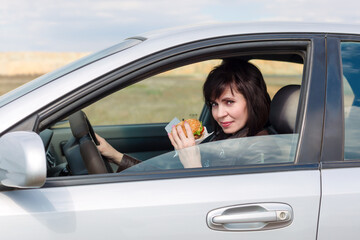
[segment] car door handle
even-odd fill
[[[237,223],[256,222],[268,222],[285,221],[289,219],[289,212],[285,210],[282,210],[278,211],[260,212],[246,213],[231,215],[222,215],[213,217],[212,221],[217,224]]]
[[[215,230],[234,231],[245,231],[262,230],[278,228],[284,227],[288,225],[292,222],[292,215],[293,217],[292,209],[289,205],[281,203],[263,203],[259,204],[254,204],[238,205],[226,207],[221,208],[210,211],[207,216],[207,223],[210,228]]]

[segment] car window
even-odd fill
[[[360,159],[360,128],[359,124],[360,118],[360,51],[360,43],[350,42],[342,42],[341,45],[341,50],[343,73],[343,81],[344,103],[345,131],[345,137],[344,156],[345,160],[349,160]]]
[[[216,66],[220,64],[222,60],[209,60],[188,65],[158,74],[127,87],[111,95],[84,109],[93,125],[112,125],[125,124],[126,128],[130,128],[128,124],[133,124],[168,123],[175,117],[179,119],[198,118],[204,106],[202,87],[209,72]],[[234,166],[238,165],[294,162],[294,153],[297,144],[298,134],[294,132],[282,135],[278,135],[272,124],[269,123],[269,133],[274,135],[262,137],[252,137],[243,139],[219,141],[213,143],[199,144],[199,152],[201,156],[202,166],[215,167],[229,165]],[[255,59],[250,62],[257,66],[262,73],[271,99],[283,87],[287,85],[301,85],[303,68],[303,64],[259,59]],[[156,165],[158,169],[181,169],[182,165],[176,152],[162,154],[153,147],[152,154],[135,151],[130,152],[120,147],[117,150],[143,161],[142,167],[133,168],[139,170],[152,169],[147,165]],[[122,144],[120,140],[112,142],[115,148],[133,141],[131,134]],[[165,133],[164,126],[159,134],[164,134],[163,141],[170,142]],[[139,139],[138,144],[147,145],[143,139]],[[154,131],[149,127],[142,131]],[[227,157],[236,155],[239,157],[231,157],[231,162]],[[190,148],[185,151],[198,151]],[[174,148],[170,145],[167,152]],[[137,132],[136,126],[132,131]],[[118,138],[112,134],[111,138]],[[168,164],[162,165],[165,160]],[[211,128],[208,133],[213,133]],[[165,159],[171,158],[170,162]],[[298,106],[293,106],[295,110]]]
[[[106,139],[109,144],[118,151],[142,162],[127,171],[174,170],[184,168],[179,156],[186,153],[174,150],[164,127],[174,118],[200,118],[200,113],[207,122],[206,127],[209,134],[214,134],[210,118],[210,111],[205,118],[202,87],[209,72],[216,66],[220,64],[223,60],[215,59],[196,63],[173,69],[150,77],[119,90],[103,98],[83,109],[97,134]],[[291,130],[283,128],[281,119],[269,120],[265,128],[268,135],[224,140],[205,143],[208,139],[192,148],[186,149],[185,151],[193,151],[200,156],[202,167],[211,168],[280,163],[293,163],[298,142],[298,133],[295,127],[298,106],[296,101],[292,101],[290,114],[295,124]],[[82,162],[81,155],[77,142],[82,142],[73,138],[68,126],[59,124],[52,127],[53,136],[47,152],[49,177],[87,174],[87,170]],[[303,64],[271,60],[256,59],[251,61],[262,73],[270,96],[273,101],[277,92],[285,86],[297,86],[300,92],[303,75]],[[117,169],[117,165],[112,164],[114,173]],[[280,96],[288,96],[288,94],[280,94]],[[283,116],[283,114],[272,114],[276,115]],[[273,109],[281,109],[277,107]]]

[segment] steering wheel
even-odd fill
[[[76,141],[79,146],[82,159],[89,174],[99,174],[112,172],[112,169],[108,161],[103,157],[101,155],[96,145],[100,145],[97,139],[94,131],[86,115],[83,111],[79,111],[69,116],[69,121],[71,130],[74,137]]]

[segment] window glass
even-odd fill
[[[343,72],[343,80],[344,102],[345,131],[345,141],[344,156],[345,160],[349,160],[360,159],[360,129],[359,125],[360,119],[360,43],[345,42],[341,44],[341,49]]]
[[[148,171],[164,170],[183,169],[186,164],[187,164],[182,156],[185,155],[198,156],[202,167],[210,168],[213,167],[229,167],[251,165],[257,164],[288,163],[294,161],[296,147],[298,140],[298,134],[284,134],[282,135],[275,135],[259,136],[233,139],[211,142],[197,145],[193,147],[171,152],[155,157],[125,170],[121,173],[143,172]]]

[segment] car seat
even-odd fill
[[[272,134],[281,134],[296,133],[296,121],[299,103],[300,85],[286,85],[279,90],[275,95],[271,103],[269,119],[270,123],[269,132]]]

